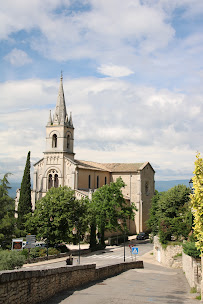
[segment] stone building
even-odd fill
[[[32,204],[34,210],[36,201],[43,197],[51,187],[67,186],[75,190],[75,194],[77,198],[88,196],[91,200],[91,193],[100,187],[115,180],[120,176],[127,186],[122,190],[124,197],[128,203],[134,202],[138,210],[136,213],[135,220],[128,223],[131,233],[139,232],[147,229],[145,223],[148,218],[148,214],[152,197],[154,194],[154,174],[155,172],[149,162],[137,163],[99,163],[91,161],[75,160],[74,145],[74,130],[72,114],[68,115],[66,108],[63,86],[63,80],[61,76],[60,84],[56,106],[53,118],[50,111],[49,119],[46,128],[46,149],[44,153],[44,157],[34,164],[34,171],[32,197]],[[16,200],[16,206],[17,208],[19,197],[19,191]]]

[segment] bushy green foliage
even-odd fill
[[[179,185],[172,188],[167,191],[160,194],[156,192],[154,197],[152,201],[152,206],[150,212],[150,217],[148,221],[148,225],[151,229],[154,234],[158,234],[161,243],[166,244],[170,241],[172,236],[178,239],[183,237],[187,238],[190,231],[192,227],[192,215],[190,206],[189,201],[190,189],[184,185]]]
[[[147,221],[147,225],[153,235],[157,235],[159,228],[159,217],[157,215],[159,208],[158,201],[160,200],[161,194],[161,193],[156,190],[155,189],[155,193],[152,199],[151,206],[149,214],[149,220]]]
[[[184,253],[192,257],[197,258],[201,256],[201,253],[199,249],[198,250],[195,244],[195,242],[185,242],[183,245],[183,249]]]
[[[37,247],[30,249],[30,253],[29,250],[25,248],[21,252],[22,255],[25,256],[26,260],[30,258],[31,259],[37,258],[39,257],[43,257],[47,255],[47,248],[44,248]],[[51,247],[49,247],[48,250],[48,254],[51,255],[57,255],[61,252],[55,248]]]
[[[127,205],[122,193],[122,189],[126,185],[120,177],[116,181],[109,184],[103,186],[93,193],[92,200],[90,207],[90,213],[94,215],[94,224],[98,227],[98,231],[100,235],[100,242],[101,246],[105,246],[104,237],[104,233],[107,229],[107,231],[115,231],[118,229],[127,231],[127,219],[134,219],[134,211],[137,210],[133,202],[131,205]],[[122,219],[122,225],[118,225],[118,219]]]
[[[89,201],[85,199],[77,200],[74,195],[74,191],[67,187],[60,187],[56,188],[51,188],[46,194],[43,198],[36,203],[36,208],[33,214],[30,213],[27,217],[26,228],[29,232],[36,235],[38,239],[42,238],[49,241],[51,245],[78,240],[78,236],[80,233],[80,238],[82,239],[87,229],[88,221],[87,213]],[[76,226],[78,232],[76,236],[73,235],[72,230]]]
[[[5,250],[1,250],[0,253],[0,270],[11,270],[13,269],[22,267],[25,261],[25,256],[22,255],[20,251],[11,250],[13,251]]]
[[[197,248],[203,253],[203,159],[201,158],[199,152],[196,157],[195,165],[194,176],[192,179],[193,183],[193,187],[194,191],[191,195],[191,204],[193,212],[194,218],[194,233],[197,239],[196,244]]]
[[[201,251],[197,248],[195,244],[197,241],[196,237],[193,233],[183,245],[183,249],[184,253],[192,257],[197,258],[201,256]]]
[[[17,220],[19,230],[22,230],[22,234],[25,234],[25,231],[24,233],[26,219],[25,217],[28,213],[32,212],[31,193],[31,188],[30,169],[30,152],[29,150],[27,157],[24,173],[21,185],[19,202],[18,209],[18,222]]]
[[[11,248],[11,242],[14,232],[15,225],[14,210],[14,201],[8,194],[8,189],[10,189],[8,179],[9,173],[8,173],[4,175],[3,179],[0,180],[0,247],[4,249],[9,248]]]

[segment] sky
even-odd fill
[[[75,147],[76,159],[103,162],[150,162],[156,172],[155,180],[168,180],[191,179],[193,172],[196,152],[203,153],[203,88],[202,84],[203,70],[203,0],[39,0],[8,0],[2,2],[0,8],[0,127],[1,134],[0,165],[0,177],[9,171],[12,175],[9,180],[21,182],[28,151],[31,151],[31,161],[32,165],[43,157],[45,149],[45,129],[49,116],[49,110],[54,110],[57,98],[61,72],[62,70],[67,111],[72,113],[75,130]]]

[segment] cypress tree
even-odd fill
[[[29,213],[32,212],[31,193],[31,189],[30,170],[30,152],[29,150],[27,157],[26,166],[25,164],[24,174],[22,180],[20,194],[18,209],[18,228],[23,231],[25,222],[26,221],[24,216]]]

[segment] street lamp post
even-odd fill
[[[190,190],[191,188],[191,192],[193,195],[193,181],[194,180],[190,179],[189,184]]]
[[[49,238],[49,228],[50,224],[53,220],[53,219],[52,215],[48,220],[47,233],[47,261],[48,259],[48,250],[49,244],[48,246],[49,240],[48,241]]]
[[[125,235],[126,237],[125,233],[126,235],[125,226],[124,228],[124,263],[125,261]],[[120,226],[122,223],[122,219],[118,219],[118,221],[117,221]]]
[[[80,264],[80,235],[79,224],[78,226],[78,232],[79,244],[78,259],[78,264]],[[77,229],[75,225],[72,231],[72,232],[75,236],[77,233]],[[74,223],[77,224],[79,223]]]

